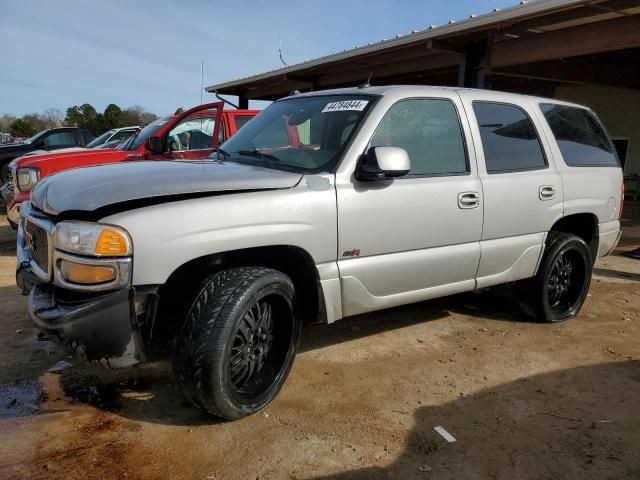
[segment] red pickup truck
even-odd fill
[[[195,107],[176,115],[159,119],[146,126],[125,143],[116,149],[96,149],[59,153],[50,153],[19,157],[11,162],[9,182],[3,187],[2,196],[7,208],[7,218],[15,229],[19,217],[19,204],[29,199],[30,191],[41,178],[61,171],[79,167],[124,161],[156,159],[193,159],[206,157],[220,144],[232,135],[249,120],[260,112],[256,110],[224,110],[224,102],[216,102]]]

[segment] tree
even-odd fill
[[[106,108],[103,115],[105,127],[108,129],[116,128],[121,126],[122,110],[117,105],[113,104],[109,104]]]
[[[8,114],[3,114],[0,118],[0,132],[8,132],[10,128],[10,125],[14,122],[16,118],[14,115]]]
[[[45,121],[43,120],[41,115],[37,113],[31,113],[23,116],[22,119],[31,124],[34,129],[38,132],[44,130],[48,128]]]
[[[41,116],[46,125],[46,128],[51,128],[60,127],[64,119],[64,115],[59,109],[55,108],[50,108],[46,110]]]
[[[73,106],[66,109],[66,116],[64,121],[65,125],[73,127],[76,126],[80,127],[84,123],[84,119],[83,114],[78,106]]]
[[[21,118],[16,118],[11,124],[9,128],[10,133],[15,137],[19,137],[24,138],[33,136],[37,132],[33,125],[28,121]]]

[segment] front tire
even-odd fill
[[[234,420],[257,412],[273,400],[283,385],[294,361],[300,337],[300,324],[294,312],[294,287],[289,277],[281,272],[269,268],[244,267],[222,271],[207,278],[188,313],[186,321],[177,339],[174,361],[174,370],[178,384],[188,401],[212,414],[228,420]]]
[[[590,250],[584,240],[572,234],[552,231],[548,234],[544,255],[537,274],[534,278],[524,282],[521,285],[525,302],[526,311],[540,321],[554,323],[568,320],[578,314],[586,298],[590,285],[593,263]]]

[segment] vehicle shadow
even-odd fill
[[[593,268],[593,274],[609,278],[612,278],[640,282],[640,274],[616,270],[600,268]]]
[[[410,479],[414,478],[461,479],[491,478],[504,479],[541,478],[567,479],[586,478],[640,478],[640,419],[635,408],[640,402],[640,362],[636,360],[575,368],[524,378],[440,405],[420,408],[415,411],[413,426],[406,439],[404,450],[394,462],[387,466],[358,469],[316,478],[326,480]],[[441,425],[457,440],[450,444],[433,429]]]
[[[192,426],[221,423],[183,400],[173,377],[170,361],[165,360],[122,370],[108,370],[76,362],[76,367],[60,373],[60,382],[65,395],[73,402],[88,404],[100,409],[113,412],[133,420],[164,424]],[[463,294],[391,309],[346,319],[331,325],[310,325],[304,328],[300,351],[306,352],[421,323],[444,319],[450,316],[452,311],[475,316],[514,322],[523,321],[523,316],[513,311],[513,306],[498,292],[489,291],[481,293]]]
[[[313,350],[354,340],[365,337],[403,328],[409,326],[447,318],[453,313],[480,318],[511,322],[528,322],[532,320],[525,316],[519,308],[513,286],[507,285],[475,292],[469,292],[374,312],[344,319],[329,325],[323,324],[309,325],[304,329],[300,348],[301,352]]]

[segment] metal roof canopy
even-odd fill
[[[539,0],[459,21],[451,21],[446,25],[412,33],[256,75],[207,87],[206,91],[239,96],[241,106],[246,108],[249,99],[273,100],[287,95],[293,90],[306,91],[349,86],[364,82],[372,72],[374,84],[434,84],[522,90],[529,90],[533,93],[546,93],[540,86],[562,83],[597,83],[640,89],[640,0]]]

